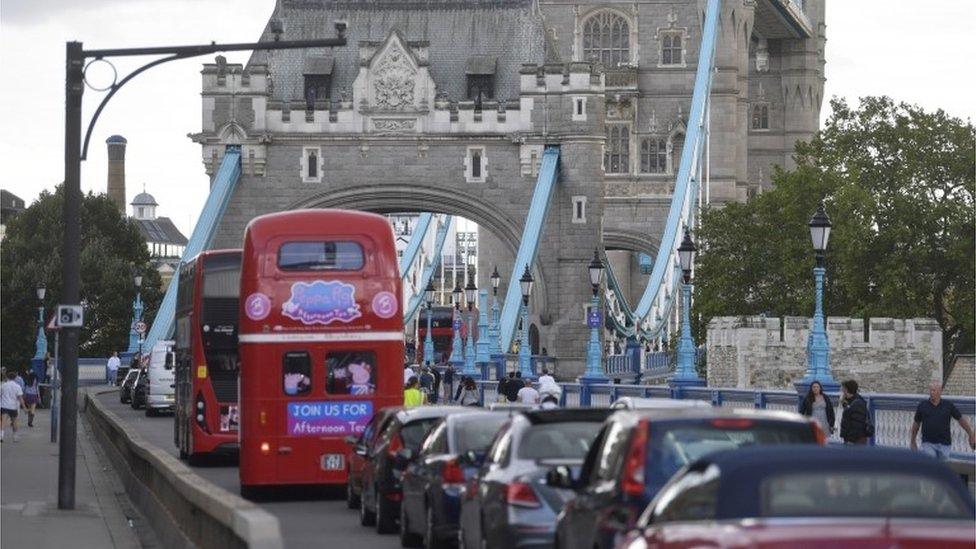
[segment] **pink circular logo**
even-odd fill
[[[268,296],[260,292],[256,292],[248,296],[245,302],[245,313],[250,320],[259,321],[267,318],[271,310],[271,302]]]
[[[376,294],[372,301],[372,309],[375,314],[381,318],[388,319],[397,314],[398,310],[398,300],[392,293],[385,291]]]

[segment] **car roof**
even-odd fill
[[[795,412],[746,408],[694,407],[692,408],[681,408],[646,410],[617,410],[615,416],[636,421],[642,419],[660,420],[665,419],[705,419],[728,418],[742,418],[800,422],[807,423],[809,419]]]
[[[420,406],[401,410],[397,412],[397,418],[401,423],[424,419],[445,417],[452,414],[477,412],[482,410],[461,406]]]
[[[699,408],[711,408],[712,404],[706,401],[694,399],[676,399],[657,397],[621,397],[612,403],[610,407],[617,406],[626,406],[618,409],[625,409],[638,410],[647,409],[676,409]]]
[[[522,415],[531,423],[536,424],[571,422],[602,422],[614,412],[606,408],[564,408],[560,409],[522,411]]]
[[[445,418],[452,426],[461,423],[465,423],[481,421],[486,419],[501,418],[506,418],[509,414],[502,411],[491,411],[478,410],[467,413],[459,414],[451,414]]]

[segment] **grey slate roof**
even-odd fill
[[[469,57],[466,66],[465,73],[473,75],[490,75],[495,74],[497,62],[497,58],[494,56],[482,55],[474,55]]]
[[[152,195],[145,192],[141,192],[134,197],[130,205],[138,206],[139,205],[146,205],[157,206],[158,204]]]
[[[147,242],[183,246],[187,244],[188,240],[179,230],[168,217],[158,217],[153,220],[138,220],[133,218],[132,220],[137,226],[140,232],[145,238]]]
[[[334,65],[334,57],[330,51],[323,54],[311,55],[305,58],[303,75],[331,75]]]
[[[332,74],[332,91],[335,98],[344,90],[351,95],[353,82],[359,72],[359,42],[379,42],[385,40],[393,29],[398,30],[407,41],[428,41],[429,70],[438,90],[450,100],[465,100],[467,64],[472,56],[496,57],[496,98],[512,100],[519,96],[519,69],[523,63],[542,63],[544,59],[543,21],[534,0],[425,0],[421,1],[371,0],[283,0],[277,16],[284,24],[283,40],[293,40],[335,37],[334,21],[347,21],[347,47],[330,49],[336,60]],[[303,73],[307,55],[324,55],[324,50],[285,50],[253,53],[249,65],[267,63],[273,80],[273,98],[280,100],[301,100],[303,96]],[[267,24],[261,39],[274,40]]]

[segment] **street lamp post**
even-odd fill
[[[134,275],[134,282],[137,289],[137,295],[133,303],[133,316],[130,329],[129,341],[129,345],[127,350],[127,354],[135,354],[138,349],[138,341],[140,337],[136,329],[137,323],[142,320],[143,306],[141,299],[141,286],[143,278],[141,275]]]
[[[815,266],[813,270],[815,282],[815,306],[812,329],[808,338],[807,353],[807,359],[808,363],[805,375],[796,385],[798,391],[805,394],[806,390],[813,381],[819,381],[825,392],[834,392],[839,390],[839,384],[833,377],[830,371],[829,358],[829,344],[825,326],[825,321],[823,311],[823,285],[825,273],[825,255],[832,225],[825,211],[822,199],[817,210],[808,224],[815,255]]]
[[[602,354],[600,344],[599,330],[602,325],[602,318],[599,301],[599,292],[602,282],[604,265],[600,259],[598,250],[595,250],[593,258],[588,266],[588,271],[592,294],[590,309],[587,319],[590,335],[587,350],[586,370],[580,381],[586,384],[605,383],[609,380],[604,374],[602,363]]]
[[[460,305],[463,294],[460,282],[455,273],[456,285],[452,292],[452,299],[454,307],[452,326],[453,333],[452,346],[452,352],[449,362],[454,365],[456,369],[464,367],[464,361],[461,337],[461,329],[462,323]]]
[[[63,243],[62,304],[78,306],[80,294],[80,260],[81,238],[80,205],[82,201],[80,181],[81,161],[87,157],[87,148],[96,122],[107,103],[121,87],[144,71],[167,62],[226,51],[244,51],[312,48],[345,46],[347,42],[345,36],[346,22],[335,22],[338,38],[289,41],[280,40],[280,32],[276,33],[275,40],[267,42],[186,46],[85,50],[81,42],[66,42],[64,172],[64,196],[62,216],[65,229]],[[63,378],[64,401],[61,410],[61,424],[63,428],[59,443],[58,491],[58,509],[74,509],[77,440],[78,327],[65,327]],[[134,70],[120,80],[114,81],[94,112],[82,142],[82,102],[85,83],[86,60],[90,59],[104,61],[112,58],[149,55],[162,56]]]
[[[691,274],[697,249],[691,237],[690,232],[686,227],[683,240],[678,249],[679,260],[682,271],[682,312],[681,335],[678,346],[676,373],[668,382],[673,387],[688,387],[703,386],[704,382],[698,375],[695,369],[695,361],[696,349],[691,335],[690,314],[692,287]]]
[[[468,283],[464,290],[465,299],[467,304],[468,315],[467,330],[467,338],[465,350],[465,357],[463,374],[476,379],[481,378],[481,373],[476,367],[475,332],[475,325],[473,309],[477,298],[477,289],[473,274],[468,277]]]
[[[525,270],[519,281],[522,297],[521,320],[522,327],[519,352],[518,354],[519,370],[523,379],[529,379],[533,377],[533,373],[531,367],[531,354],[529,338],[528,305],[534,283],[533,277],[527,264]]]
[[[432,324],[431,320],[432,314],[432,304],[435,291],[432,278],[428,282],[428,284],[424,290],[427,314],[426,331],[424,342],[424,351],[423,355],[425,364],[434,364],[434,353],[432,335],[431,336]]]
[[[497,266],[495,266],[490,278],[492,289],[491,317],[489,327],[489,354],[492,360],[496,361],[496,376],[499,380],[504,376],[505,368],[505,358],[500,345],[499,311],[497,294],[501,278],[498,272]]]
[[[46,294],[46,287],[40,283],[36,289],[36,295],[39,304],[38,309],[38,329],[35,344],[35,354],[32,361],[32,366],[35,370],[36,375],[36,364],[43,361],[47,352],[47,340],[45,331],[44,310],[44,297]]]

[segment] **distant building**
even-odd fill
[[[0,190],[0,241],[5,237],[6,226],[12,218],[25,209],[25,204],[24,200],[6,190]]]
[[[158,204],[152,195],[142,192],[135,196],[131,203],[132,209],[132,219],[145,239],[154,264],[159,272],[163,281],[164,288],[177,270],[188,240],[168,217],[157,217],[156,210]]]

